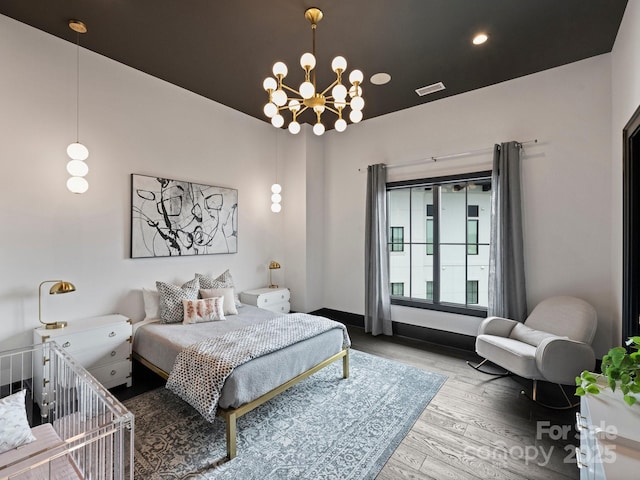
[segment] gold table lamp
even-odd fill
[[[278,285],[273,284],[272,281],[272,270],[281,268],[281,266],[278,262],[274,261],[271,261],[268,268],[269,268],[269,288],[278,288]]]
[[[77,289],[75,287],[72,283],[61,280],[48,280],[42,282],[39,286],[39,322],[44,325],[46,329],[54,329],[63,328],[67,326],[67,322],[60,322],[46,323],[42,321],[41,316],[42,307],[41,306],[41,293],[43,285],[49,283],[55,283],[49,290],[49,294],[63,294],[73,292]]]

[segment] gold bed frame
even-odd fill
[[[290,380],[266,393],[254,400],[238,407],[226,409],[218,408],[217,414],[225,419],[226,427],[226,434],[227,456],[229,460],[235,458],[237,454],[236,434],[237,428],[237,419],[261,405],[287,389],[341,358],[343,359],[343,379],[349,378],[349,348],[344,349]],[[167,381],[169,374],[134,352],[132,357]]]

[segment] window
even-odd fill
[[[393,252],[400,252],[404,251],[404,227],[391,227],[390,242],[391,240],[390,250]]]
[[[426,300],[433,301],[433,281],[426,281]]]
[[[480,316],[485,313],[488,302],[488,261],[489,253],[491,185],[490,172],[481,172],[477,174],[387,183],[388,205],[388,224],[392,225],[389,252],[390,282],[403,284],[403,295],[392,299],[391,303]]]
[[[434,255],[434,247],[433,224],[433,219],[427,217],[426,222],[426,255]]]
[[[404,283],[400,282],[393,282],[395,283],[391,283],[391,295],[394,296],[404,296]]]
[[[466,304],[478,304],[478,280],[467,280],[467,285]]]
[[[467,219],[467,255],[478,255],[478,219]]]

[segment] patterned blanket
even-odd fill
[[[212,337],[183,349],[178,355],[172,371],[165,386],[190,404],[201,413],[204,418],[210,422],[214,421],[222,388],[227,378],[235,368],[253,359],[270,353],[335,328],[343,329],[343,348],[350,347],[350,340],[346,328],[343,324],[321,317],[299,313],[287,315],[239,329],[220,336]]]

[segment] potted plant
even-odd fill
[[[597,374],[584,370],[576,380],[576,395],[581,396],[588,394],[599,394],[603,388],[610,388],[613,393],[618,389],[622,392],[624,401],[630,406],[634,405],[638,400],[636,394],[640,394],[640,335],[629,338],[626,344],[632,350],[631,354],[625,347],[613,347],[602,359],[601,374]]]

